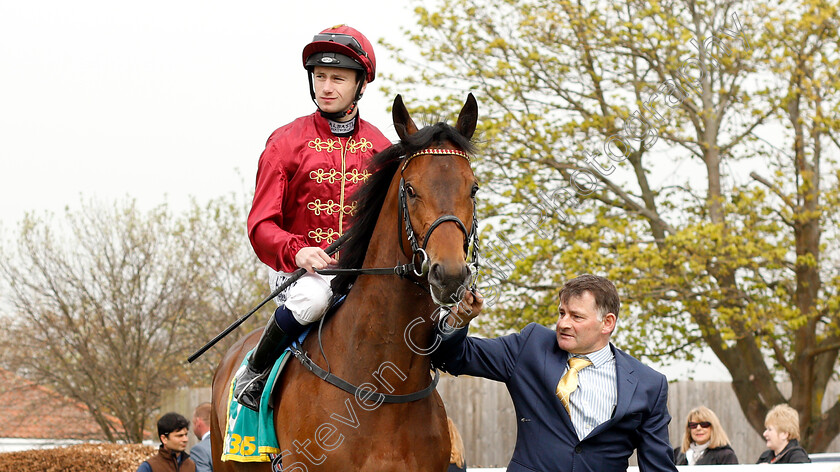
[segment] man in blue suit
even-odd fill
[[[561,290],[558,320],[554,331],[533,322],[518,333],[491,339],[467,336],[468,322],[480,313],[484,302],[478,294],[466,293],[459,314],[450,316],[440,332],[441,343],[432,356],[435,364],[451,374],[483,377],[505,383],[513,401],[517,418],[517,441],[507,471],[614,472],[627,470],[629,457],[636,450],[640,472],[675,471],[667,429],[671,418],[667,409],[668,382],[665,377],[614,346],[609,340],[616,325],[620,304],[618,294],[612,282],[603,277],[586,274],[568,281]]]

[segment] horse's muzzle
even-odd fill
[[[470,280],[471,272],[469,267],[464,260],[459,263],[452,263],[448,264],[441,262],[435,262],[431,264],[428,276],[431,294],[436,304],[443,306],[450,306],[459,303]]]

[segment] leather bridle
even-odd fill
[[[412,252],[411,259],[414,274],[419,277],[424,277],[428,275],[429,265],[429,260],[426,250],[432,232],[441,224],[447,222],[454,222],[464,235],[463,249],[472,275],[476,274],[478,267],[478,235],[477,228],[478,222],[475,202],[473,206],[473,221],[469,233],[464,223],[456,216],[451,214],[440,216],[430,225],[423,238],[421,246],[418,242],[410,217],[407,199],[407,185],[403,176],[405,170],[410,162],[416,157],[422,155],[450,155],[462,157],[469,162],[469,155],[465,152],[460,150],[441,148],[428,148],[416,152],[407,157],[401,167],[401,177],[398,195],[399,220],[404,224],[406,236]],[[397,230],[398,230],[401,251],[405,252],[401,235],[399,221]],[[438,305],[445,306],[450,306],[455,303],[445,303],[435,300]]]
[[[478,256],[479,252],[476,206],[473,201],[473,222],[469,233],[463,222],[455,215],[444,215],[438,218],[431,224],[424,237],[422,247],[418,242],[411,220],[408,207],[406,185],[403,173],[410,162],[419,155],[451,155],[470,160],[469,156],[465,151],[443,148],[428,148],[415,152],[405,158],[400,171],[401,177],[398,196],[398,207],[399,215],[397,227],[401,251],[405,253],[401,231],[403,223],[412,253],[409,263],[388,268],[346,269],[333,269],[315,270],[322,275],[334,275],[351,273],[377,275],[395,274],[404,278],[411,274],[420,277],[427,277],[429,269],[429,258],[425,250],[432,232],[440,225],[447,222],[455,223],[464,235],[464,252],[470,271],[471,284],[470,289],[474,291],[476,277],[479,266]],[[419,391],[403,395],[384,394],[360,388],[331,373],[327,359],[321,343],[321,330],[325,317],[319,323],[318,341],[322,355],[327,363],[326,370],[317,365],[302,349],[293,344],[289,349],[303,366],[320,378],[346,392],[380,403],[408,403],[425,398],[435,390],[440,376],[437,367],[434,368],[435,375],[429,386]],[[442,307],[454,305],[458,302],[443,303],[436,298],[433,291],[428,290],[435,303]]]
[[[409,163],[415,158],[422,155],[450,155],[462,157],[469,162],[469,155],[461,150],[441,148],[428,148],[416,152],[404,158],[400,171],[401,176],[398,193],[398,215],[397,228],[401,251],[405,253],[402,235],[403,225],[411,250],[411,255],[408,263],[392,267],[376,268],[363,268],[355,269],[349,268],[316,270],[318,274],[327,275],[354,274],[383,275],[390,275],[394,274],[404,278],[411,274],[419,278],[427,277],[429,269],[429,259],[426,249],[431,234],[441,224],[447,222],[454,222],[464,235],[464,242],[463,246],[470,273],[471,283],[469,288],[474,289],[476,277],[479,267],[479,254],[478,221],[475,202],[473,206],[473,220],[471,228],[468,232],[464,223],[455,215],[443,215],[434,221],[424,235],[421,246],[418,241],[411,220],[408,207],[406,184],[403,174]],[[429,291],[435,303],[441,306],[452,306],[456,302],[446,303],[437,300],[432,291]],[[419,285],[417,281],[411,280]]]

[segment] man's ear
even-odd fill
[[[616,326],[617,318],[615,314],[611,313],[607,313],[604,317],[603,322],[604,324],[602,328],[602,334],[608,334],[612,333]]]

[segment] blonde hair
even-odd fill
[[[464,445],[460,434],[451,418],[447,416],[447,422],[449,431],[451,447],[450,458],[450,463],[456,464],[459,468],[463,468],[465,463],[464,449]]]
[[[692,441],[691,436],[691,432],[688,426],[688,422],[707,422],[711,423],[711,432],[708,444],[708,448],[718,448],[730,444],[728,437],[723,428],[718,418],[714,412],[705,406],[698,406],[690,411],[687,416],[685,422],[685,429],[682,444],[681,451],[684,452],[688,450]]]
[[[783,432],[788,434],[788,440],[799,439],[800,435],[799,428],[799,416],[798,412],[787,404],[780,404],[773,407],[767,414],[765,420],[765,427],[772,425],[779,432]]]

